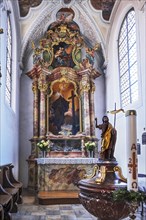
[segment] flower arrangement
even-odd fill
[[[50,141],[49,140],[45,141],[46,140],[41,140],[41,141],[37,143],[37,145],[41,151],[49,151],[50,149]]]
[[[96,143],[92,141],[89,141],[85,143],[85,146],[87,150],[92,151],[93,151],[96,145]]]

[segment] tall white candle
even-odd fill
[[[136,115],[136,111],[134,110],[128,110],[125,115],[126,117],[126,143],[127,153],[128,165],[127,182],[127,190],[132,190],[137,191],[138,189],[138,167],[137,150],[137,136]]]

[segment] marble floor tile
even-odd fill
[[[54,205],[41,205],[37,204],[37,202],[35,196],[25,194],[23,197],[23,204],[19,205],[18,206],[18,212],[12,214],[12,220],[98,220],[97,218],[92,215],[80,204]],[[141,216],[141,209],[139,208],[136,215],[136,220],[146,220],[146,208],[144,208],[144,214],[145,215]],[[122,220],[129,220],[129,218],[126,218]]]

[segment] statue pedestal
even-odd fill
[[[108,161],[99,161],[93,171],[93,175],[89,175],[91,176],[89,178],[80,180],[78,184],[80,191],[79,197],[82,204],[87,210],[89,212],[93,215],[97,217],[101,220],[117,220],[125,218],[130,214],[130,206],[127,202],[121,201],[122,202],[117,202],[112,200],[111,193],[116,189],[123,188],[127,187],[126,180],[122,175],[121,169],[116,161],[112,162]]]

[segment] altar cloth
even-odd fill
[[[98,160],[97,158],[37,158],[37,160],[36,158],[37,164],[95,164],[99,161]]]

